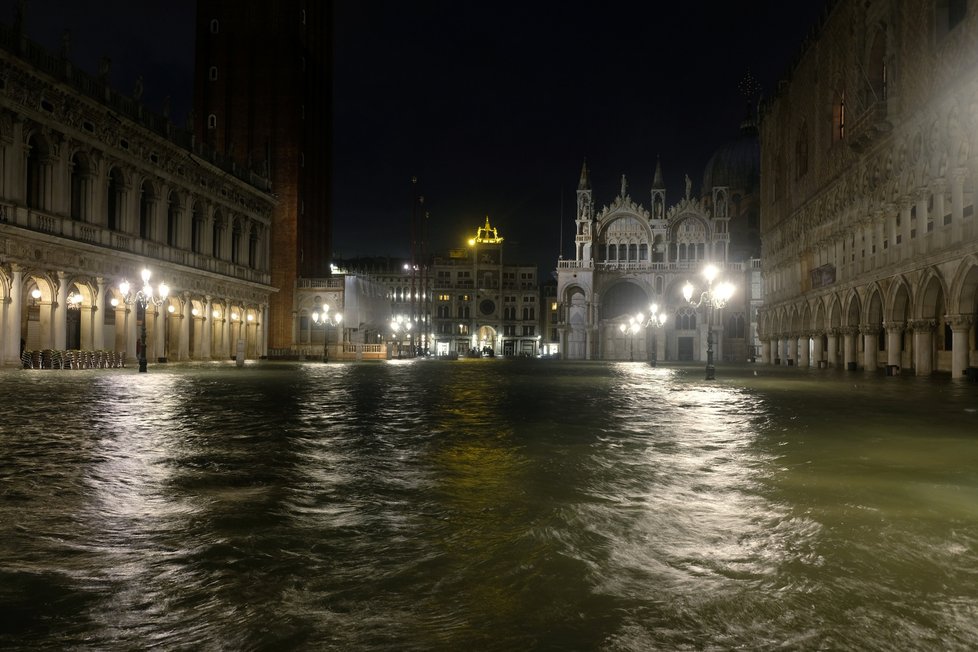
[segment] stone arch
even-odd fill
[[[903,277],[897,277],[892,280],[885,303],[886,308],[885,317],[885,321],[900,322],[905,322],[912,318],[912,314],[910,308],[912,304],[912,298],[910,286]]]
[[[878,283],[874,283],[867,287],[862,323],[871,326],[880,326],[884,320],[884,309],[885,305],[883,292]]]
[[[930,267],[919,281],[916,296],[917,300],[914,309],[915,318],[926,319],[933,318],[938,312],[938,307],[944,305],[948,293],[944,280],[936,270]]]
[[[634,279],[619,279],[603,290],[599,314],[599,320],[616,320],[628,315],[633,315],[638,312],[647,311],[650,295],[648,289]]]
[[[860,299],[858,295],[855,291],[851,291],[844,301],[844,326],[858,326],[860,322],[860,317],[862,312]]]
[[[820,297],[815,300],[815,305],[813,313],[814,317],[812,323],[813,330],[818,331],[823,331],[827,329],[826,318],[826,310],[824,302],[824,297]]]
[[[948,293],[948,312],[952,314],[973,314],[978,311],[978,256],[969,253],[960,263]]]

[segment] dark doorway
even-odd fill
[[[679,337],[677,340],[677,353],[679,361],[694,361],[694,337]]]

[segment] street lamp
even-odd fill
[[[633,349],[634,341],[634,336],[642,327],[643,316],[640,312],[638,315],[629,317],[629,324],[621,323],[619,326],[620,331],[624,334],[630,334],[629,339],[629,343],[630,361],[634,361],[634,353]]]
[[[390,324],[392,332],[392,340],[397,343],[398,351],[398,359],[401,359],[401,347],[402,343],[400,339],[398,339],[398,334],[402,331],[406,334],[407,338],[411,340],[411,332],[413,325],[411,318],[403,315],[393,316]]]
[[[129,305],[137,304],[142,311],[141,340],[139,356],[139,372],[147,372],[147,360],[146,356],[147,344],[146,311],[148,305],[160,306],[167,298],[169,289],[165,282],[160,282],[155,292],[149,281],[151,277],[151,271],[145,268],[140,272],[144,287],[132,294],[130,284],[125,279],[120,283],[119,290],[125,303]]]
[[[722,309],[733,294],[734,286],[728,282],[721,282],[714,288],[713,284],[718,274],[717,268],[711,264],[704,269],[703,274],[707,281],[707,289],[701,293],[700,297],[697,301],[693,301],[694,287],[688,281],[683,288],[683,295],[686,300],[694,309],[698,309],[703,304],[706,308],[707,332],[707,356],[706,379],[711,380],[715,378],[712,324],[712,309]]]
[[[650,313],[648,321],[646,325],[653,329],[651,334],[652,344],[650,365],[654,367],[657,365],[657,339],[656,330],[665,326],[667,315],[665,312],[660,313],[658,305],[655,302],[650,305]]]
[[[342,314],[337,312],[332,315],[329,314],[329,306],[324,303],[322,307],[322,313],[315,311],[312,314],[313,323],[322,323],[324,328],[324,336],[323,359],[324,363],[328,361],[328,334],[330,326],[338,326],[342,321]]]

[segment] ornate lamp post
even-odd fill
[[[391,319],[390,327],[392,331],[392,340],[397,343],[398,359],[401,359],[401,353],[402,341],[399,337],[399,333],[404,332],[410,340],[413,323],[409,316],[397,315]]]
[[[650,365],[654,367],[657,365],[657,330],[665,326],[667,316],[665,312],[660,313],[658,305],[655,302],[650,305],[650,314],[646,326],[652,329],[651,337],[652,343]]]
[[[146,356],[147,344],[146,311],[148,305],[160,306],[167,298],[169,289],[165,282],[160,282],[155,292],[149,281],[151,277],[151,271],[145,268],[140,272],[144,287],[132,294],[130,284],[125,279],[120,283],[119,289],[125,303],[129,305],[136,304],[142,310],[141,336],[139,358],[139,372],[147,372],[147,360]]]
[[[314,323],[322,323],[324,328],[324,336],[323,359],[324,363],[328,361],[328,335],[330,326],[338,326],[342,321],[342,314],[337,312],[331,315],[329,313],[329,306],[324,303],[322,307],[322,313],[314,311],[312,317]]]
[[[707,355],[706,380],[715,379],[712,324],[712,309],[722,309],[733,294],[734,286],[728,282],[719,282],[715,288],[713,284],[718,274],[717,267],[709,265],[702,271],[707,283],[707,289],[703,291],[697,301],[693,301],[694,287],[688,281],[683,288],[683,295],[687,302],[696,310],[702,305],[706,307],[707,332]]]
[[[633,348],[634,340],[634,336],[643,326],[643,316],[640,312],[638,315],[629,317],[629,321],[628,324],[623,323],[619,325],[620,331],[624,334],[628,334],[629,338],[629,343],[630,361],[634,361],[634,353]]]

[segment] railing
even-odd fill
[[[344,285],[344,277],[330,277],[328,278],[300,278],[296,280],[296,287],[300,289],[343,289]]]
[[[122,251],[156,260],[213,272],[245,281],[266,285],[270,284],[270,273],[249,268],[156,242],[146,240],[108,229],[99,225],[75,220],[20,206],[0,203],[0,224],[11,224],[28,230],[86,243],[106,248],[106,253],[111,254],[112,250]]]
[[[642,262],[609,261],[595,262],[588,266],[579,261],[560,260],[558,264],[558,269],[594,269],[600,271],[647,271],[678,272],[687,271],[696,272],[709,262],[707,261]],[[755,269],[761,269],[761,259],[752,259],[747,263],[737,262],[729,262],[724,264],[714,263],[714,265],[722,270],[741,272],[748,268]]]

